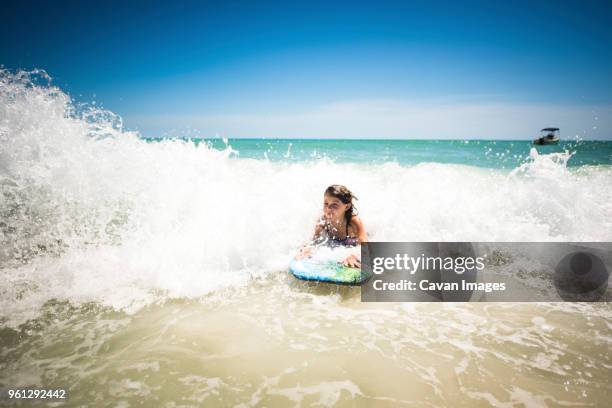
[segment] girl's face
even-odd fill
[[[323,212],[324,218],[326,222],[331,222],[338,223],[342,220],[347,209],[350,208],[350,204],[345,204],[339,199],[335,197],[328,195],[324,195]]]

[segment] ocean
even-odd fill
[[[559,154],[563,159],[567,167],[612,165],[612,141],[585,141],[578,138],[561,141],[555,145],[534,146],[531,140],[424,140],[346,139],[342,140],[334,139],[231,139],[173,138],[198,145],[203,144],[212,149],[223,150],[229,148],[235,151],[232,157],[290,163],[309,162],[326,159],[335,163],[357,163],[375,165],[395,163],[405,166],[411,166],[428,163],[454,164],[488,168],[513,170],[528,161],[532,154],[532,150],[541,155]],[[164,138],[143,138],[151,142],[169,140]]]
[[[75,103],[65,92],[37,77],[1,72],[0,81],[0,388],[67,388],[66,406],[276,406],[299,405],[372,406],[563,406],[606,405],[611,391],[612,313],[608,303],[361,303],[359,288],[296,281],[287,273],[288,262],[310,237],[328,184],[345,184],[359,197],[356,206],[372,241],[599,241],[612,242],[612,142],[571,139],[554,146],[532,146],[529,141],[462,140],[196,139],[152,139],[124,129],[121,118],[114,113]]]

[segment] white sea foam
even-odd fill
[[[285,269],[296,249],[310,237],[326,185],[337,183],[348,185],[359,198],[357,205],[372,241],[561,241],[612,241],[612,175],[608,167],[593,167],[570,171],[566,167],[567,157],[533,154],[530,160],[511,173],[468,166],[427,163],[407,167],[392,163],[380,165],[335,163],[326,159],[289,163],[237,158],[229,143],[224,151],[177,140],[149,143],[122,129],[121,118],[107,111],[76,106],[67,94],[45,82],[45,73],[0,73],[0,282],[2,318],[33,315],[45,301],[56,298],[78,302],[95,301],[121,308],[141,306],[161,296],[197,297],[224,286],[244,284],[251,277]]]

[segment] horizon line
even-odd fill
[[[497,139],[475,138],[368,138],[370,137],[362,138],[356,137],[350,138],[316,137],[260,137],[256,136],[250,137],[240,137],[202,136],[147,136],[139,135],[139,139],[180,139],[191,140],[195,139],[204,140],[287,140],[314,140],[323,141],[327,140],[332,141],[343,140],[366,141],[497,141],[505,141],[509,142],[516,141],[522,141],[526,142],[535,140],[536,138],[531,139],[527,138],[521,139]],[[583,138],[577,139],[560,139],[559,142],[574,142],[589,141],[612,142],[612,139],[597,139]]]

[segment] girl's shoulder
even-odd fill
[[[358,231],[362,229],[363,227],[363,223],[361,219],[356,215],[353,215],[348,226],[351,227]]]
[[[361,224],[362,222],[361,218],[357,215],[352,215],[350,222],[352,223],[356,223]]]

